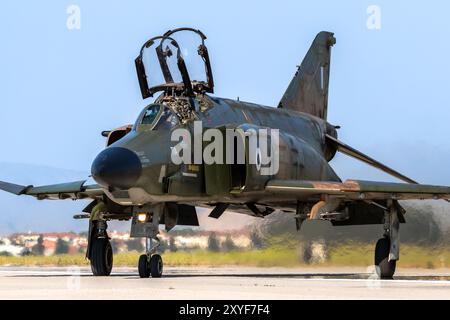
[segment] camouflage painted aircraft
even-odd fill
[[[327,122],[327,111],[331,47],[336,43],[333,33],[319,32],[276,108],[235,100],[213,97],[214,81],[204,33],[190,28],[180,28],[151,39],[144,44],[135,62],[140,89],[144,100],[159,92],[158,97],[140,113],[134,125],[128,125],[102,133],[107,139],[107,146],[94,160],[91,170],[95,185],[82,181],[46,186],[23,186],[0,181],[0,189],[18,195],[29,195],[40,199],[91,199],[90,203],[77,218],[89,218],[89,243],[87,253],[94,276],[108,276],[113,264],[113,255],[107,232],[107,222],[113,220],[131,220],[131,237],[146,237],[146,253],[139,258],[138,267],[140,277],[161,277],[163,269],[162,257],[157,254],[159,228],[162,223],[168,231],[177,225],[198,226],[196,207],[212,208],[210,217],[218,219],[227,209],[262,218],[269,214],[281,211],[292,213],[298,230],[306,219],[328,220],[335,226],[378,224],[383,225],[384,235],[376,244],[374,261],[381,278],[392,278],[399,255],[399,224],[405,222],[405,212],[398,200],[421,199],[450,199],[450,187],[422,185],[340,141],[337,137],[337,127]],[[251,163],[247,135],[237,136],[236,141],[241,139],[245,156],[244,162],[211,163],[199,162],[175,164],[172,158],[175,143],[170,137],[176,129],[184,128],[193,133],[196,121],[201,121],[203,129],[214,128],[223,131],[231,129],[279,129],[279,169],[271,174],[261,174],[262,162]],[[400,179],[402,183],[349,180],[343,182],[329,165],[337,150]],[[187,32],[199,37],[198,58],[204,66],[204,78],[200,80],[191,79],[182,49],[176,39],[180,32]],[[156,55],[163,80],[160,84],[152,85],[146,58],[148,52]],[[200,148],[206,148],[209,144],[200,140]]]

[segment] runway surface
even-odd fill
[[[450,270],[446,269],[435,270],[413,269],[399,270],[395,280],[377,280],[371,268],[256,268],[220,267],[222,268],[165,267],[163,279],[140,279],[137,274],[137,270],[132,268],[115,268],[111,277],[92,277],[89,268],[70,267],[66,268],[32,267],[0,267],[0,299],[251,299],[428,299],[450,299]]]

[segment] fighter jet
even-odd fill
[[[210,217],[218,219],[227,210],[262,218],[281,211],[291,213],[298,230],[305,220],[328,220],[335,226],[378,224],[382,226],[383,236],[376,244],[374,262],[380,278],[392,278],[399,258],[399,225],[405,222],[405,212],[398,200],[421,199],[450,199],[450,187],[420,184],[337,139],[339,127],[327,122],[328,95],[331,49],[336,42],[333,32],[318,33],[278,105],[273,107],[213,96],[214,86],[211,64],[203,32],[192,28],[179,28],[150,39],[143,45],[135,62],[139,87],[144,100],[158,93],[154,101],[144,108],[133,124],[102,132],[106,140],[106,147],[93,161],[91,172],[96,183],[88,184],[87,180],[46,186],[24,186],[0,181],[0,189],[18,195],[28,195],[39,199],[74,200],[91,199],[90,203],[76,219],[87,218],[89,223],[87,256],[94,276],[109,276],[113,266],[113,255],[107,231],[108,222],[114,220],[131,221],[131,237],[146,238],[146,251],[138,260],[139,277],[162,277],[163,263],[158,251],[160,224],[170,231],[176,225],[199,226],[195,207],[211,208]],[[396,183],[340,179],[329,163],[338,151],[383,171],[403,182]],[[204,68],[202,78],[192,79],[185,54],[178,40],[181,33],[188,33],[198,39],[198,50],[188,58],[198,58]],[[154,67],[160,72],[161,83],[149,84],[159,77],[148,71]],[[148,65],[148,55],[157,58],[157,64]]]

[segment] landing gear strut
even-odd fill
[[[154,254],[154,253],[159,245],[159,241],[156,237],[156,241],[158,241],[157,245],[152,246],[152,238],[146,237],[146,254],[141,255],[139,259],[138,266],[139,276],[142,278],[149,278],[151,274],[152,278],[159,278],[162,276],[163,268],[163,264],[162,257],[158,254]]]
[[[400,227],[398,212],[400,207],[396,201],[390,201],[389,207],[385,214],[384,225],[384,237],[378,240],[375,250],[375,259],[376,272],[381,279],[392,279],[395,272],[397,259],[399,261],[399,225]]]
[[[131,228],[130,237],[137,238],[146,238],[146,253],[139,257],[138,266],[138,270],[140,278],[148,278],[151,276],[154,278],[161,278],[163,271],[163,262],[161,256],[156,253],[159,246],[160,242],[157,236],[159,233],[159,225],[161,220],[161,216],[165,213],[165,205],[162,203],[157,203],[134,208],[133,217]],[[153,241],[156,242],[153,246]]]

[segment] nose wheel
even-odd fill
[[[150,270],[150,265],[148,257],[146,254],[144,254],[139,257],[138,266],[138,270],[140,278],[149,278],[150,276],[151,271]]]
[[[152,248],[152,239],[147,237],[146,246],[146,254],[140,255],[138,263],[138,270],[140,278],[149,278],[151,274],[151,278],[161,278],[163,271],[163,262],[162,257],[158,254],[153,254],[156,250],[156,249],[159,244]]]

